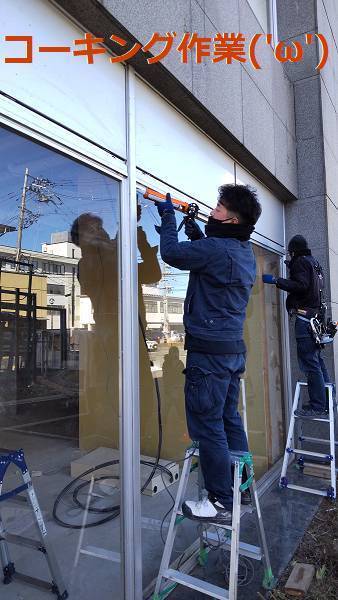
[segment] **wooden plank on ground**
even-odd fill
[[[315,568],[313,565],[301,563],[296,563],[293,569],[285,586],[285,592],[292,596],[300,597],[304,597],[308,590],[310,586],[315,572]]]

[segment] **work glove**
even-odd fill
[[[157,209],[161,219],[164,213],[164,212],[168,212],[174,214],[174,207],[172,202],[170,193],[166,193],[166,201],[164,202],[156,202]]]
[[[197,223],[192,219],[188,219],[185,224],[185,233],[188,238],[192,241],[197,241],[195,240],[201,239],[205,237],[201,229]]]
[[[270,274],[264,274],[263,273],[262,278],[263,283],[270,284],[275,284],[277,283],[277,279],[274,275]]]

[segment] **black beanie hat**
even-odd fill
[[[308,244],[306,239],[301,235],[294,235],[289,242],[288,247],[288,251],[291,253],[298,253],[304,250],[308,250]]]

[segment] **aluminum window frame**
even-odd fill
[[[138,282],[137,243],[136,163],[136,132],[135,71],[129,64],[126,68],[126,92],[127,160],[128,176],[126,190],[127,199],[121,201],[121,259],[122,263],[121,298],[135,299],[130,308],[127,301],[123,303],[121,312],[122,372],[122,396],[131,401],[123,404],[123,415],[121,427],[123,444],[121,468],[123,475],[122,484],[121,521],[124,559],[123,564],[124,596],[125,600],[139,600],[142,596],[142,564],[141,519],[140,468],[140,418],[139,395],[139,357]]]
[[[120,376],[119,389],[119,432],[121,500],[120,540],[121,572],[120,570],[122,597],[126,600],[139,600],[142,587],[142,570],[136,566],[140,567],[140,559],[136,539],[141,540],[141,521],[137,517],[137,506],[140,506],[139,465],[136,453],[140,454],[137,429],[139,425],[138,412],[138,356],[135,341],[135,313],[138,333],[137,270],[136,251],[137,247],[136,228],[136,202],[131,202],[135,195],[135,184],[131,183],[129,169],[135,173],[132,158],[133,151],[131,110],[132,103],[128,97],[129,112],[126,116],[126,127],[130,140],[130,150],[127,163],[101,150],[99,156],[95,145],[87,141],[84,147],[81,137],[71,134],[61,126],[57,126],[57,135],[52,137],[56,126],[50,121],[51,131],[48,131],[48,117],[38,116],[32,112],[32,125],[27,124],[28,109],[22,107],[13,100],[6,99],[5,106],[0,92],[0,125],[48,148],[62,153],[66,157],[76,161],[114,179],[120,184],[119,225],[120,240],[119,249],[119,372]],[[124,299],[136,298],[131,311]],[[129,74],[129,84],[126,83],[128,92],[132,97],[132,78]],[[127,369],[128,365],[136,370],[131,378]],[[137,494],[133,493],[133,488],[138,485]],[[110,166],[115,161],[115,169]],[[131,263],[135,255],[135,264]]]
[[[277,0],[265,0],[266,8],[266,31],[259,18],[250,0],[247,0],[250,7],[262,30],[265,34],[270,33],[272,34],[272,41],[271,45],[274,49],[278,42],[277,14]]]
[[[127,162],[111,152],[96,145],[94,141],[86,140],[81,136],[68,130],[60,124],[53,123],[48,117],[36,113],[33,108],[31,109],[9,97],[0,90],[0,124],[26,136],[48,147],[56,150],[73,158],[106,174],[114,177],[127,176]]]
[[[277,9],[277,0],[269,0],[268,3],[268,24],[270,31],[272,35],[272,47],[275,48],[278,43],[278,32]]]

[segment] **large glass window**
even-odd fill
[[[0,132],[0,222],[14,230],[3,234],[0,240],[0,438],[1,454],[9,450],[23,448],[36,492],[42,507],[50,540],[71,598],[109,600],[122,597],[120,572],[121,568],[119,507],[120,501],[119,468],[119,220],[120,182],[4,128]],[[27,504],[18,499],[0,504],[2,519],[9,532],[35,537],[34,520]],[[45,562],[23,544],[13,552],[17,570],[39,577],[48,578]],[[1,591],[1,596],[39,598],[41,592],[27,591],[25,584],[15,581]],[[6,477],[3,492],[19,485],[17,470],[11,469]],[[101,470],[89,471],[103,463],[108,463]]]
[[[160,464],[170,470],[172,474],[162,471],[153,475],[142,497],[142,528],[144,583],[145,589],[157,574],[163,547],[161,539],[166,536],[173,501],[170,494],[175,497],[177,488],[175,476],[182,465],[185,450],[191,442],[187,432],[184,403],[184,370],[186,359],[184,347],[183,304],[190,273],[179,271],[162,263],[158,249],[159,239],[153,224],[160,224],[157,212],[152,203],[142,199],[139,226],[139,303],[142,331],[140,337],[141,456],[153,464],[160,452]],[[274,286],[263,286],[260,275],[264,272],[279,274],[280,256],[270,250],[254,245],[257,267],[257,278],[248,308],[245,329],[245,340],[248,352],[246,370],[244,377],[246,395],[249,444],[254,457],[257,478],[264,474],[282,455],[284,444],[284,410],[281,341],[281,309],[278,292]],[[180,565],[189,554],[189,548],[197,538],[196,527],[188,519],[180,525],[175,544],[173,559],[180,557]],[[144,299],[146,295],[155,294],[160,303],[160,311],[155,324]],[[142,482],[146,481],[151,472],[151,466],[141,464]],[[197,495],[196,476],[192,473],[190,493],[193,497]],[[186,240],[185,234],[181,231],[178,239]],[[178,222],[183,218],[176,213]]]

